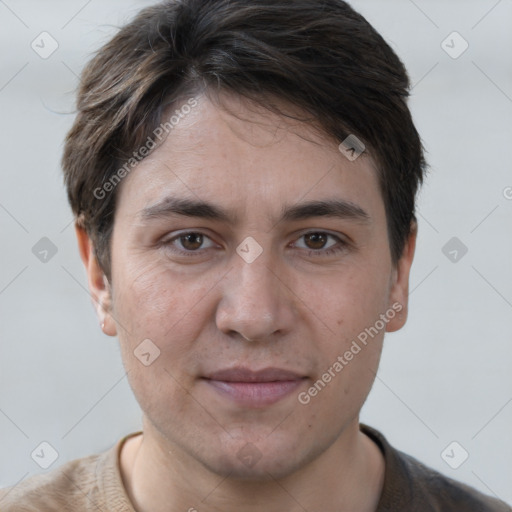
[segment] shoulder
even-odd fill
[[[5,512],[42,512],[62,510],[68,510],[71,504],[78,503],[83,500],[94,480],[95,471],[100,455],[94,455],[69,462],[59,468],[44,474],[39,474],[25,479],[14,486],[0,490],[0,511]]]
[[[44,474],[36,475],[23,480],[14,486],[0,490],[0,512],[60,512],[69,510],[80,511],[96,511],[105,509],[110,510],[109,505],[114,504],[116,511],[133,511],[125,494],[118,463],[119,451],[124,441],[131,436],[126,436],[113,447],[102,453],[78,459],[65,463],[61,467]]]
[[[422,496],[423,501],[431,503],[432,510],[450,510],[484,512],[512,512],[511,508],[503,502],[495,498],[486,495],[467,485],[445,476],[420,462],[413,457],[397,450],[397,456],[401,459],[405,469],[414,481],[414,488],[418,496]]]
[[[486,495],[467,485],[448,477],[425,465],[413,457],[392,447],[381,433],[374,429],[365,425],[361,425],[361,431],[370,437],[380,448],[383,453],[386,465],[382,495],[377,512],[399,511],[404,510],[420,510],[424,512],[444,512],[449,511],[466,512],[512,512],[512,508],[500,500]]]

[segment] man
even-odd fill
[[[144,413],[143,432],[126,437],[108,452],[68,463],[49,474],[29,479],[0,495],[0,511],[108,510],[113,511],[379,511],[506,511],[509,506],[441,475],[391,447],[379,432],[359,423],[359,413],[375,378],[385,333],[398,330],[406,323],[409,274],[416,242],[415,194],[426,170],[421,144],[407,107],[408,77],[398,57],[362,17],[340,0],[185,0],[165,2],[144,10],[99,51],[83,72],[76,121],[66,140],[63,165],[69,199],[75,215],[78,244],[103,332],[118,337],[129,381]]]

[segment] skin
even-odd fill
[[[205,96],[197,97],[198,105],[174,127],[170,136],[129,174],[120,184],[112,241],[112,283],[105,280],[87,233],[76,227],[81,256],[86,267],[90,288],[105,334],[118,337],[130,384],[144,413],[143,434],[126,442],[121,453],[121,473],[129,496],[137,511],[297,511],[375,511],[382,489],[385,465],[379,448],[359,430],[359,413],[376,376],[385,331],[398,331],[406,322],[409,273],[417,237],[414,225],[398,265],[391,262],[384,205],[373,160],[366,154],[351,162],[339,151],[336,144],[308,125],[273,114],[243,100],[225,94],[221,98],[236,117]],[[202,378],[206,373],[235,366],[257,370],[271,366],[294,371],[304,377],[296,390],[274,404],[262,407],[240,406],[216,391]],[[236,215],[236,222],[178,216],[143,218],[141,211],[168,196],[205,201],[227,208]],[[404,308],[305,406],[298,401],[298,394],[308,390],[349,347],[358,334],[374,324],[396,302]],[[347,200],[365,210],[368,220],[319,216],[293,221],[278,221],[282,208],[310,201],[333,199]],[[148,337],[160,349],[160,356],[147,367],[133,354],[137,346]],[[255,239],[264,252],[248,264],[235,250],[247,236]],[[237,454],[247,444],[260,458],[250,468]],[[188,232],[204,234],[202,241],[194,240],[178,238]],[[197,254],[191,257],[176,254],[179,250]],[[337,253],[326,254],[333,247],[341,248]]]

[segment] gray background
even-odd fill
[[[359,0],[351,2],[385,37],[404,60],[414,85],[410,106],[428,153],[431,171],[419,199],[419,241],[412,276],[409,322],[403,330],[387,336],[380,372],[362,414],[362,421],[382,430],[392,444],[438,470],[512,504],[512,387],[511,368],[512,268],[512,167],[510,156],[512,137],[512,0]],[[140,428],[140,410],[133,398],[120,361],[116,340],[102,335],[87,292],[85,275],[78,254],[59,166],[63,138],[71,124],[77,75],[92,52],[148,1],[69,1],[0,0],[0,125],[2,145],[0,200],[0,222],[2,237],[0,285],[0,486],[11,485],[42,470],[30,456],[43,440],[51,444],[60,455],[50,470],[71,459],[106,449],[125,434]],[[48,58],[43,60],[30,46],[43,30],[51,34],[60,47]],[[467,51],[454,60],[440,45],[455,30],[470,44]],[[455,440],[470,456],[458,469],[452,469],[440,455]],[[50,238],[58,252],[44,263],[31,250],[42,237]],[[442,252],[451,237],[457,237],[469,251],[454,262]],[[451,463],[460,461],[461,447],[447,452]],[[452,53],[463,47],[453,35],[447,42]]]

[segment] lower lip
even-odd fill
[[[304,379],[288,381],[260,382],[256,383],[244,382],[230,382],[204,379],[207,384],[212,387],[221,394],[229,398],[241,406],[254,407],[261,407],[271,405],[279,401],[289,395],[294,391],[303,383]]]

